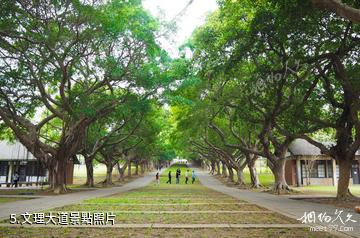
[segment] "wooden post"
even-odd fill
[[[9,162],[9,170],[7,180],[6,182],[8,183],[12,183],[13,168],[13,162]]]
[[[330,161],[332,161],[333,179],[332,177],[333,186],[337,186],[337,174],[336,165],[336,161],[333,159]]]
[[[298,157],[296,160],[296,168],[297,182],[297,186],[300,186],[298,187],[302,186],[301,179],[302,175],[301,170],[301,161]]]

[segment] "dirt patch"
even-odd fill
[[[215,214],[211,213],[189,214],[135,214],[113,213],[116,214],[116,224],[127,223],[135,223],[139,224],[148,223],[176,224],[215,224],[220,222],[227,224],[293,224],[298,223],[298,221],[285,217],[279,214],[266,214],[266,215],[257,213],[243,214]]]

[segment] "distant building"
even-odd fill
[[[12,178],[14,173],[17,172],[19,175],[19,183],[41,183],[48,182],[48,178],[49,174],[47,170],[44,165],[29,152],[21,143],[17,141],[13,143],[5,141],[0,141],[0,184],[8,184],[12,183]],[[73,181],[73,163],[71,160],[68,165],[67,172],[67,184],[71,184]]]
[[[286,162],[285,173],[286,180],[289,185],[294,185],[301,186],[310,184],[311,185],[336,185],[339,177],[339,167],[334,159],[327,155],[321,154],[320,149],[303,139],[295,139],[289,147],[289,151]],[[360,166],[360,150],[356,154],[355,159],[352,166],[350,183],[355,184],[360,184],[359,168]],[[330,147],[331,143],[324,143],[326,144]]]
[[[187,164],[188,162],[188,160],[186,159],[179,159],[177,158],[172,160],[172,164]]]

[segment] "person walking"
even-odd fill
[[[18,187],[18,184],[19,176],[17,172],[15,172],[13,176],[13,185],[16,187]]]
[[[185,184],[188,184],[189,176],[189,171],[188,169],[185,173]]]
[[[157,172],[156,175],[156,183],[159,187],[160,184],[160,181],[159,172]]]
[[[195,171],[193,169],[192,174],[192,184],[194,184],[196,177]]]
[[[176,172],[176,184],[179,184],[179,181],[181,172],[179,168],[178,168]]]
[[[171,173],[171,169],[168,174],[168,180],[169,181],[165,182],[171,184],[171,180],[172,178]]]

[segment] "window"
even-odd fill
[[[0,164],[0,176],[6,176],[7,174],[7,166],[8,168],[7,162],[1,161]]]
[[[321,178],[325,178],[325,165],[323,164],[318,164],[317,170],[318,174],[318,177]]]
[[[27,163],[26,168],[26,176],[45,176],[46,174],[46,169],[43,168],[41,164],[37,161],[31,161]]]
[[[305,178],[309,177],[310,178],[316,178],[318,177],[317,166],[317,161],[302,161],[302,177]]]
[[[328,178],[332,178],[333,176],[333,175],[332,160],[328,160],[330,161],[327,161],[327,166]]]
[[[302,177],[305,178],[306,178],[306,168],[304,164],[302,164],[301,173],[302,171]]]

